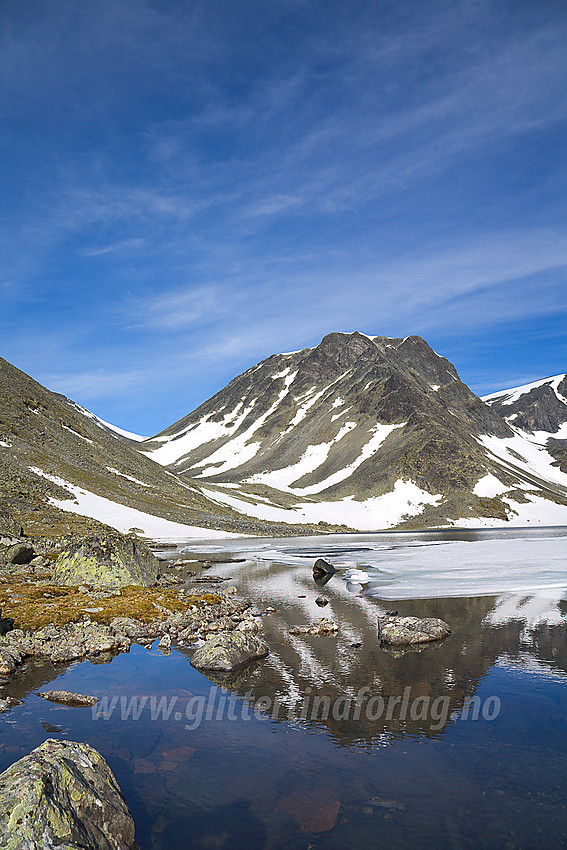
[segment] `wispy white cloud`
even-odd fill
[[[130,300],[124,311],[127,323],[160,330],[180,331],[196,324],[207,325],[233,314],[239,300],[238,291],[232,292],[225,287],[214,285],[208,285],[188,289],[184,291],[177,290],[152,297]]]
[[[30,20],[9,0],[0,54],[9,94],[5,168],[17,201],[4,210],[3,260],[3,331],[7,350],[85,404],[92,397],[187,392],[187,405],[268,353],[315,344],[328,330],[357,327],[370,333],[434,335],[510,332],[529,317],[551,320],[564,312],[565,234],[558,225],[564,210],[564,167],[557,139],[567,116],[566,18],[551,4],[524,4],[512,10],[496,2],[338,4],[331,16],[323,2],[159,4],[146,0],[99,0],[93,5],[64,0]],[[151,426],[125,422],[125,427],[151,431]]]

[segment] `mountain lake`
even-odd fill
[[[89,743],[105,757],[117,777],[135,821],[140,850],[227,848],[231,850],[359,850],[363,848],[562,848],[567,846],[567,528],[442,531],[319,536],[304,538],[183,542],[158,554],[173,560],[195,551],[244,559],[238,563],[216,563],[205,575],[225,576],[263,615],[264,631],[271,655],[247,669],[214,680],[190,667],[191,648],[173,646],[168,654],[136,645],[109,663],[80,662],[68,665],[28,662],[13,678],[4,693],[25,701],[0,717],[0,767],[2,771],[50,736]],[[441,617],[453,631],[443,642],[406,650],[384,649],[377,638],[377,619],[393,609],[403,615]],[[35,691],[63,689],[101,697],[94,708],[66,708],[37,698]],[[292,635],[289,630],[323,617],[334,619],[339,631],[333,636]],[[311,568],[320,556],[339,569],[329,580],[316,583]]]

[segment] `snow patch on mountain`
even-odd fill
[[[461,518],[452,523],[455,527],[468,528],[519,528],[534,525],[545,526],[567,526],[567,505],[553,502],[534,493],[526,492],[525,496],[528,501],[524,503],[517,502],[510,497],[502,496],[502,500],[507,506],[509,512],[507,521],[491,517]]]
[[[148,439],[147,437],[143,436],[127,431],[109,423],[97,416],[93,413],[75,402],[68,400],[69,404],[106,431],[111,431],[130,440],[138,442],[142,442]]]
[[[94,444],[92,440],[84,436],[68,426],[62,423],[62,427],[70,433],[79,438],[92,445]]]
[[[493,498],[500,495],[510,489],[509,486],[504,484],[492,474],[487,474],[476,484],[473,490],[474,494],[480,497],[484,497]]]
[[[261,483],[281,490],[304,493],[304,490],[292,488],[291,484],[306,475],[313,472],[325,462],[333,445],[340,441],[344,436],[358,426],[356,422],[347,422],[341,428],[337,434],[331,441],[309,446],[298,462],[290,466],[268,472],[260,473],[246,479],[246,483]]]
[[[358,458],[349,465],[314,485],[309,486],[296,491],[304,495],[311,495],[319,493],[328,488],[349,478],[359,466],[376,452],[390,434],[396,429],[404,427],[407,423],[403,423],[390,425],[377,424],[372,430],[372,435],[369,441],[364,445]]]
[[[114,474],[129,480],[140,485],[144,487],[149,487],[152,486],[134,477],[127,474],[123,473],[116,469],[107,466],[106,469]]]
[[[441,495],[433,495],[419,488],[413,482],[399,479],[391,492],[359,502],[352,495],[336,501],[300,503],[289,509],[266,505],[252,504],[241,499],[203,487],[201,491],[211,499],[234,508],[240,512],[259,519],[296,524],[325,522],[336,525],[344,525],[355,530],[366,531],[380,530],[394,526],[408,516],[414,516],[420,513],[426,505],[434,505],[443,499]]]
[[[47,473],[36,467],[29,467],[32,472],[45,478],[62,487],[71,493],[74,499],[61,500],[53,498],[49,499],[50,504],[65,511],[98,520],[124,533],[133,528],[140,529],[145,536],[158,540],[191,539],[218,539],[240,537],[241,535],[182,524],[143,512],[100,496],[81,487],[73,485],[61,478]]]
[[[514,436],[502,438],[491,436],[481,436],[478,441],[503,465],[508,469],[515,472],[520,471],[539,478],[550,484],[558,484],[567,489],[567,475],[554,465],[556,461],[549,453],[544,446],[538,444],[529,439],[515,428],[516,432]]]
[[[203,444],[230,436],[237,430],[255,406],[256,399],[244,409],[242,401],[220,421],[210,421],[212,414],[205,416],[198,422],[189,428],[171,436],[163,436],[156,439],[164,443],[156,449],[147,450],[140,447],[151,459],[164,466],[178,461],[188,453]]]

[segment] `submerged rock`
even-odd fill
[[[309,625],[296,627],[290,630],[290,634],[297,635],[334,635],[338,630],[337,624],[328,618],[322,618]]]
[[[383,643],[393,646],[404,646],[429,642],[439,640],[449,635],[451,630],[448,624],[441,619],[433,618],[399,617],[382,617],[378,623],[378,635]]]
[[[99,702],[99,698],[94,696],[80,694],[62,690],[56,691],[47,691],[35,694],[39,697],[51,702],[71,707],[90,707]]]
[[[134,822],[117,782],[107,763],[98,752],[86,744],[48,739],[39,747],[13,765],[0,775],[0,846],[5,850],[21,850],[25,848],[60,848],[66,850],[76,850],[89,847],[99,850],[132,850],[136,847]]]
[[[22,705],[23,701],[9,696],[3,699],[0,699],[0,712],[4,712],[10,710],[12,707]]]
[[[253,635],[239,631],[221,633],[207,639],[201,648],[196,650],[191,660],[191,665],[197,669],[230,672],[250,661],[267,656],[269,651],[267,644],[261,639]]]
[[[141,541],[129,536],[109,532],[103,535],[88,538],[69,545],[59,556],[54,566],[53,582],[60,585],[75,586],[87,584],[96,588],[120,588],[128,585],[149,586],[155,583],[158,573],[158,561],[146,545]]]

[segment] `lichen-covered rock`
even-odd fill
[[[86,744],[49,739],[0,775],[0,846],[5,850],[34,850],[38,848],[59,848],[69,850],[90,847],[100,850],[133,850],[135,846],[135,829],[133,820],[118,784],[108,765],[98,752]]]
[[[237,631],[231,631],[218,634],[207,639],[203,645],[192,656],[191,663],[196,669],[229,672],[252,660],[267,656],[269,651],[267,644],[261,639],[253,635]]]
[[[155,583],[158,572],[158,561],[144,543],[132,537],[110,532],[103,535],[89,538],[67,546],[55,562],[53,580],[55,584],[76,586],[86,584],[99,588],[118,588],[130,585],[149,586]]]
[[[10,631],[0,638],[0,678],[8,678],[26,658],[32,656],[48,657],[53,663],[62,663],[85,657],[91,658],[128,650],[132,641],[123,633],[108,626],[88,621],[72,623],[59,627],[49,625],[34,633],[25,633],[19,629]]]
[[[439,640],[449,635],[451,630],[448,624],[441,619],[391,616],[380,619],[378,626],[378,635],[383,643],[393,646],[406,646]]]

